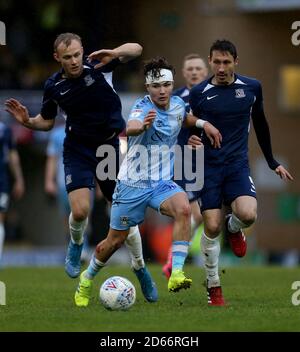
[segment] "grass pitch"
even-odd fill
[[[157,303],[149,303],[144,300],[137,279],[127,266],[112,266],[104,268],[95,280],[92,299],[89,307],[80,309],[75,306],[73,299],[78,280],[69,279],[62,268],[6,268],[0,270],[0,280],[6,284],[6,306],[0,305],[0,331],[60,331],[137,332],[189,332],[224,331],[300,331],[300,306],[293,306],[291,298],[294,292],[291,287],[293,282],[300,280],[300,268],[290,269],[275,267],[241,267],[227,268],[221,277],[224,295],[229,304],[229,307],[208,307],[205,289],[203,285],[205,278],[204,269],[186,265],[185,273],[193,279],[192,287],[188,290],[184,290],[177,293],[168,293],[166,279],[161,273],[161,267],[157,265],[148,265],[150,270],[157,284],[160,297]],[[129,311],[108,311],[99,303],[98,294],[100,284],[107,278],[114,275],[120,275],[126,277],[135,284],[137,292],[137,301]]]

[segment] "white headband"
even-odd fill
[[[146,79],[146,84],[158,83],[167,82],[173,82],[173,75],[171,70],[162,68],[164,69],[160,69],[160,72],[159,77],[154,77],[153,75],[153,71],[151,71],[147,74]]]

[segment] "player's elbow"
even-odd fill
[[[135,46],[135,51],[137,56],[140,56],[142,54],[143,48],[140,44],[136,43],[131,44],[134,46]]]
[[[54,120],[44,120],[47,122],[44,124],[44,128],[43,130],[45,131],[49,131],[53,128],[54,124]]]

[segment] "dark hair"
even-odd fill
[[[234,44],[228,40],[224,39],[220,40],[216,40],[212,45],[210,49],[210,57],[212,57],[213,50],[214,51],[228,52],[233,56],[234,60],[237,58],[237,52],[236,48]]]
[[[157,78],[161,77],[160,74],[160,69],[162,69],[162,68],[171,70],[173,74],[174,77],[175,73],[175,70],[173,66],[169,64],[165,57],[163,57],[159,56],[144,62],[144,67],[143,72],[146,77],[151,70],[153,78]]]
[[[82,41],[80,36],[74,33],[70,33],[66,32],[68,33],[63,33],[59,34],[54,42],[54,52],[56,52],[58,47],[61,43],[65,44],[67,48],[70,44],[71,44],[72,40],[77,40],[81,45],[82,43]]]

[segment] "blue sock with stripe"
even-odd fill
[[[188,253],[189,246],[189,242],[187,241],[173,241],[172,246],[172,271],[177,270],[183,270],[183,266]]]
[[[90,261],[89,265],[85,274],[85,277],[88,279],[92,280],[97,274],[101,268],[105,266],[105,263],[100,262],[94,255]]]

